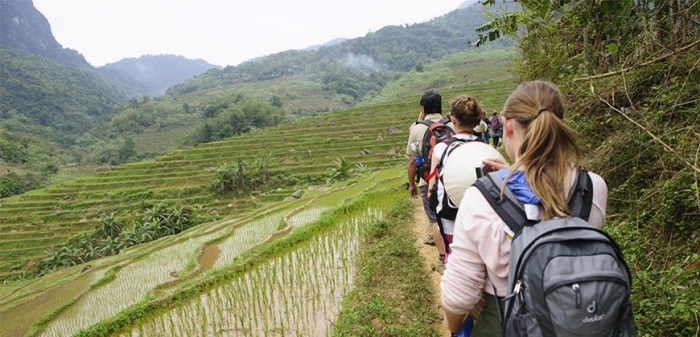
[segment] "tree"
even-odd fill
[[[4,176],[0,176],[0,198],[3,198],[15,195],[21,193],[20,184],[17,179],[20,177],[12,173]]]
[[[269,102],[271,106],[279,108],[282,108],[283,104],[279,96],[275,95],[274,95],[271,97]]]
[[[117,152],[118,159],[120,163],[128,162],[131,157],[135,156],[135,144],[132,138],[130,137],[126,137]]]

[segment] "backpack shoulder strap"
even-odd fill
[[[436,122],[429,120],[424,120],[420,122],[420,123],[427,126],[427,128],[424,133],[422,138],[421,149],[421,153],[423,157],[427,157],[428,153],[427,152],[430,148],[429,141],[431,137],[432,133],[431,130],[431,126]],[[429,160],[428,158],[425,159]]]
[[[593,201],[593,184],[588,172],[585,168],[582,167],[577,170],[577,177],[576,182],[569,195],[568,202],[568,206],[572,216],[581,218],[582,219],[588,221],[592,207]]]
[[[514,238],[529,221],[526,216],[523,206],[506,185],[505,187],[503,181],[496,172],[492,172],[476,180],[474,185],[484,196],[494,210],[507,225],[512,232]],[[501,196],[501,188],[504,187],[503,199]]]
[[[436,175],[438,178],[442,178],[440,172],[445,163],[445,159],[457,148],[462,144],[455,145],[457,146],[452,146],[454,143],[465,142],[465,141],[454,136],[445,141],[446,147],[440,158],[435,170],[437,172]]]
[[[527,218],[522,204],[505,185],[503,197],[501,199],[501,186],[503,186],[503,182],[496,172],[492,172],[487,175],[477,180],[474,184],[481,192],[489,203],[514,234],[518,234],[521,229],[530,222]],[[593,189],[593,185],[587,170],[581,168],[578,171],[576,184],[570,193],[568,205],[572,215],[588,221],[592,207]]]
[[[420,123],[425,125],[429,127],[436,122],[432,121],[433,120],[427,120],[423,119],[425,120],[420,121]]]

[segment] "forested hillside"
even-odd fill
[[[236,66],[229,66],[221,70],[211,71],[188,81],[171,89],[168,93],[183,94],[215,87],[255,81],[262,81],[285,77],[302,75],[307,79],[320,84],[328,94],[339,94],[347,96],[348,103],[357,102],[370,93],[379,89],[391,78],[390,71],[404,72],[441,58],[446,55],[468,49],[470,42],[476,40],[477,36],[475,29],[487,21],[483,10],[477,3],[467,7],[456,10],[427,22],[410,25],[396,26],[388,26],[359,38],[347,40],[340,43],[310,51],[288,51],[252,60]],[[511,6],[507,3],[498,6]]]
[[[31,0],[0,0],[0,96],[0,175],[0,197],[9,196],[46,185],[77,170],[77,167],[66,168],[66,163],[77,163],[81,161],[83,150],[76,143],[85,133],[106,122],[122,103],[126,97],[84,60],[82,55],[73,50],[63,48],[54,38],[49,22],[33,5]]]
[[[3,61],[0,67],[0,75],[3,79],[1,84],[3,92],[0,108],[2,115],[2,125],[9,130],[40,134],[45,138],[69,145],[84,133],[107,120],[118,103],[123,99],[108,82],[96,75],[95,71],[67,67],[45,58],[0,46],[0,55]]]
[[[218,67],[203,60],[191,60],[181,56],[171,55],[145,55],[137,58],[128,58],[99,67],[98,70],[107,77],[110,81],[118,86],[131,97],[145,95],[160,96],[169,88],[190,78],[201,74],[210,69]]]
[[[82,157],[82,150],[75,144],[85,133],[107,121],[124,98],[105,80],[89,68],[72,68],[38,55],[33,55],[8,47],[0,46],[0,79],[0,162],[0,174],[13,173],[0,181],[0,198],[43,186],[51,182],[51,177],[59,173],[59,167],[68,162],[79,162]]]
[[[641,336],[698,336],[700,309],[700,194],[698,187],[700,176],[700,71],[698,57],[700,53],[700,1],[561,1],[561,7],[548,0],[522,2],[526,10],[495,21],[484,27],[484,37],[508,33],[516,37],[520,47],[520,57],[515,63],[522,79],[545,79],[557,82],[568,98],[569,121],[578,131],[580,141],[585,145],[587,166],[605,177],[610,191],[607,228],[622,244],[633,273],[633,302]]]
[[[508,42],[503,40],[488,47],[494,51],[477,50],[477,55],[468,55],[470,41],[478,39],[475,29],[487,21],[482,6],[475,4],[449,13],[425,23],[386,27],[362,37],[303,50],[290,50],[248,61],[236,66],[210,70],[168,90],[166,94],[156,98],[146,97],[131,100],[111,121],[87,135],[84,142],[89,148],[90,155],[87,160],[99,164],[117,164],[161,154],[179,146],[192,146],[200,143],[218,140],[290,119],[315,115],[353,106],[360,103],[396,97],[438,86],[479,82],[464,74],[460,59],[468,63],[482,58],[486,67],[512,55],[504,49]],[[116,153],[131,142],[136,144],[132,155],[126,158]],[[421,80],[408,86],[397,85],[405,76]],[[237,102],[251,102],[242,110]],[[504,3],[498,7],[511,8],[513,3]],[[444,58],[442,66],[430,65]],[[456,58],[448,58],[458,53],[468,53]],[[275,110],[274,117],[270,117],[270,107]]]

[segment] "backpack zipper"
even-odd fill
[[[548,286],[544,291],[545,297],[555,291],[559,287],[571,284],[573,289],[577,294],[577,308],[581,306],[578,302],[578,296],[580,296],[579,283],[585,282],[596,281],[611,281],[627,287],[627,283],[623,279],[619,277],[609,276],[593,276],[589,277],[583,278],[578,278],[574,281],[572,280],[568,280],[560,281]]]
[[[572,289],[574,292],[576,296],[576,303],[575,305],[577,309],[580,309],[581,307],[581,301],[580,286],[578,283],[574,283],[573,285],[572,283]]]

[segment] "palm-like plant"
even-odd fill
[[[172,215],[172,226],[175,230],[175,234],[181,232],[185,230],[189,227],[189,216],[184,208],[180,207],[181,208],[174,208],[170,214]]]
[[[115,212],[110,214],[103,214],[98,221],[98,225],[97,234],[99,236],[110,237],[114,237],[118,236],[121,229],[121,225],[116,221],[115,216]]]
[[[226,193],[232,189],[233,181],[232,174],[233,168],[230,163],[224,163],[217,168],[208,170],[214,172],[214,178],[212,181],[212,188],[216,191],[220,193]]]
[[[331,173],[329,180],[329,182],[341,181],[349,178],[351,174],[352,163],[343,157],[339,157],[334,162],[335,166],[329,169]]]
[[[248,163],[239,158],[237,162],[233,167],[232,174],[232,188],[236,188],[240,194],[248,191],[248,184],[249,178],[247,173]]]

